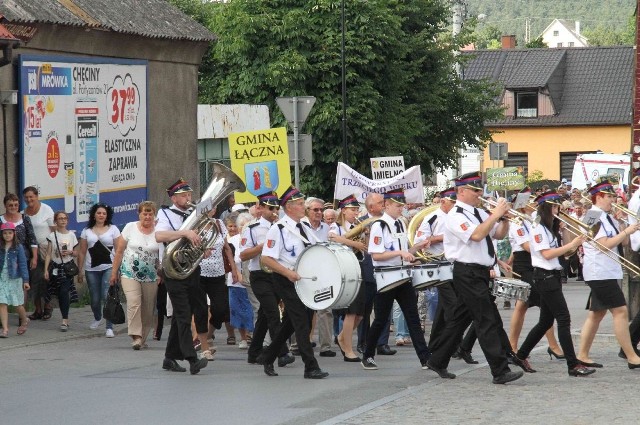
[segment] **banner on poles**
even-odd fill
[[[334,199],[342,199],[352,194],[363,204],[368,194],[373,193],[378,193],[382,194],[390,190],[402,187],[405,192],[405,196],[408,203],[424,203],[424,197],[420,166],[414,166],[399,174],[391,178],[379,180],[372,180],[360,174],[342,162],[339,162],[337,172],[334,193]]]

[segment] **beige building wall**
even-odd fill
[[[545,179],[560,179],[560,154],[566,152],[602,151],[606,153],[622,153],[630,151],[631,141],[631,126],[599,126],[593,127],[575,126],[573,127],[520,128],[512,128],[492,129],[495,142],[507,143],[509,152],[517,153],[528,152],[528,171],[541,170]],[[491,168],[503,166],[503,161],[494,161],[489,159],[489,150],[485,149],[483,158],[482,171]]]

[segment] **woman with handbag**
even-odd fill
[[[49,281],[48,297],[57,296],[59,301],[59,306],[62,316],[62,322],[60,328],[62,332],[68,331],[69,327],[68,315],[71,302],[77,301],[77,295],[73,282],[73,278],[79,271],[74,261],[74,257],[78,256],[77,249],[78,241],[74,233],[67,230],[68,216],[65,211],[58,211],[54,213],[54,223],[57,229],[47,237],[48,244],[45,260],[45,279]]]
[[[153,316],[154,312],[159,278],[157,272],[159,261],[159,252],[160,244],[156,242],[155,231],[155,217],[157,210],[155,203],[148,201],[140,202],[138,207],[139,221],[127,223],[116,243],[116,250],[113,262],[113,267],[109,283],[112,287],[119,279],[127,300],[127,313],[128,333],[131,338],[131,345],[134,350],[139,350],[146,347],[146,339],[154,324]]]
[[[110,279],[112,274],[113,248],[118,240],[121,239],[120,232],[116,226],[112,224],[113,209],[105,204],[95,204],[90,208],[88,225],[82,232],[80,238],[78,263],[80,270],[78,277],[80,283],[83,278],[83,268],[89,291],[94,321],[90,324],[89,329],[97,329],[103,321],[102,310],[103,305],[106,300]],[[113,332],[113,324],[107,319],[105,336],[110,339],[115,336]]]

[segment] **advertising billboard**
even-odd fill
[[[51,206],[54,211],[63,210],[70,215],[69,228],[79,230],[87,225],[91,205],[101,202],[114,207],[114,224],[118,225],[137,220],[137,204],[147,197],[147,61],[101,58],[79,58],[21,55],[19,69],[20,150],[20,187],[35,186],[39,191],[41,200]]]

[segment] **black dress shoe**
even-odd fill
[[[198,374],[201,369],[205,368],[208,364],[208,359],[203,357],[192,362],[190,362],[190,374],[193,375]]]
[[[623,359],[627,359],[627,357],[623,350],[621,348],[618,354],[618,358],[619,357]]]
[[[334,357],[336,356],[336,352],[331,350],[327,350],[325,351],[321,351],[319,354],[320,357]]]
[[[346,356],[343,356],[345,362],[360,362],[363,360],[359,357],[351,358]]]
[[[576,377],[587,376],[596,372],[595,369],[589,369],[581,364],[579,364],[573,368],[568,370],[568,375]]]
[[[433,366],[433,365],[430,361],[426,361],[426,366],[430,369],[437,373],[441,378],[446,379],[453,379],[457,376],[455,374],[451,373],[445,368],[440,368]]]
[[[458,356],[457,358],[463,359],[467,364],[478,364],[479,362],[474,359],[473,358],[470,352],[462,350],[459,347],[456,353]]]
[[[628,368],[631,369],[636,369],[640,368],[640,364],[636,364],[628,363]]]
[[[523,376],[523,372],[521,371],[513,372],[515,371],[508,371],[498,376],[494,377],[492,382],[495,384],[505,384],[509,382],[515,381]]]
[[[378,355],[393,355],[397,353],[397,350],[393,349],[391,349],[388,345],[384,344],[386,345],[380,345],[378,346],[376,351]]]
[[[297,356],[301,355],[300,354],[300,353],[299,349],[295,348],[294,348],[290,350],[290,354]]]
[[[279,357],[278,358],[278,367],[283,367],[294,362],[295,362],[295,358],[296,357],[291,354],[288,353],[284,355]]]
[[[178,364],[175,360],[167,358],[165,358],[163,362],[162,369],[167,370],[175,372],[186,372],[186,368],[183,367]]]
[[[320,369],[312,369],[314,370],[306,371],[304,373],[304,378],[307,379],[322,379],[328,376],[330,374],[327,372],[325,372]]]
[[[579,364],[586,367],[601,368],[603,367],[603,365],[599,363],[593,362],[584,362],[580,360],[578,360]]]
[[[527,359],[520,359],[517,355],[513,355],[512,358],[513,364],[518,366],[528,373],[534,373],[537,371],[536,370],[532,368]]]
[[[264,364],[263,367],[264,369],[264,373],[268,376],[278,376],[278,373],[275,372],[273,364]]]

